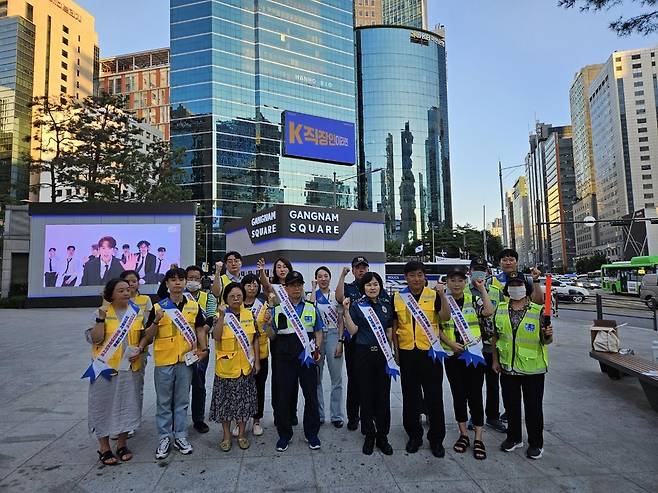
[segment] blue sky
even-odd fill
[[[448,53],[448,85],[453,204],[455,223],[482,226],[482,205],[487,205],[487,222],[500,215],[497,163],[500,159],[505,167],[522,164],[528,149],[528,135],[537,120],[561,126],[570,122],[568,92],[574,73],[582,66],[606,61],[613,51],[658,45],[658,36],[619,38],[607,28],[609,22],[620,15],[620,9],[594,14],[556,8],[557,0],[428,0],[430,25],[445,24]],[[95,16],[103,56],[169,46],[169,0],[76,0]],[[504,171],[504,186],[509,189],[521,170]]]

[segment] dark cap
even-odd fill
[[[285,280],[285,284],[288,285],[298,283],[304,284],[304,280],[302,275],[300,272],[296,271],[291,271],[286,275]]]
[[[465,267],[461,266],[456,266],[451,269],[447,275],[449,277],[451,277],[457,275],[461,276],[466,279],[467,277],[467,272]]]
[[[507,275],[507,280],[506,285],[508,285],[513,282],[519,282],[525,285],[528,285],[525,275],[516,271],[515,271],[508,274]]]
[[[476,257],[471,260],[470,266],[471,270],[482,270],[486,271],[488,268],[487,262],[482,258],[480,257]]]
[[[355,267],[362,264],[368,266],[369,266],[368,260],[364,257],[362,256],[358,256],[352,259],[352,267]]]

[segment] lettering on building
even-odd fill
[[[292,233],[313,234],[340,236],[339,214],[334,212],[299,210],[291,209],[288,215],[291,221],[288,226],[288,230]]]
[[[288,140],[290,144],[300,144],[311,143],[318,146],[327,147],[349,147],[349,141],[348,137],[343,136],[307,125],[297,123],[293,120],[288,121]]]
[[[81,23],[82,19],[80,14],[68,6],[60,0],[50,0],[50,3],[56,6],[68,15],[74,19]]]

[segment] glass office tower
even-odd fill
[[[285,157],[281,153],[281,113],[287,110],[356,123],[353,15],[352,0],[303,1],[299,0],[171,0],[171,141],[174,148],[186,148],[184,167],[187,187],[191,188],[194,198],[200,205],[200,212],[209,240],[209,258],[217,258],[225,249],[224,224],[277,203],[323,206],[332,207],[334,198],[334,172],[336,177],[337,203],[340,208],[356,208],[357,182],[357,167]]]
[[[387,239],[405,242],[411,239],[421,238],[424,231],[441,225],[452,226],[448,129],[446,65],[444,38],[440,33],[400,27],[361,27],[356,29],[358,90],[359,94],[359,140],[360,164],[363,174],[361,185],[361,207],[385,214]]]

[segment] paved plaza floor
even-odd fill
[[[590,336],[586,322],[562,317],[555,321],[555,342],[551,347],[551,367],[546,381],[545,412],[545,458],[535,462],[526,458],[523,449],[508,454],[497,449],[504,436],[488,428],[484,438],[489,454],[487,461],[476,461],[470,453],[458,455],[451,448],[458,435],[447,380],[443,382],[447,430],[445,459],[433,458],[426,442],[418,454],[409,455],[404,451],[406,436],[401,425],[402,404],[399,383],[392,384],[392,430],[389,438],[396,452],[389,458],[376,451],[371,457],[361,454],[362,435],[325,424],[320,431],[322,450],[310,452],[303,440],[300,426],[287,453],[277,453],[270,404],[266,403],[265,435],[252,438],[252,448],[242,452],[235,443],[230,453],[219,452],[220,426],[212,423],[210,433],[201,436],[191,428],[189,436],[195,453],[185,457],[174,451],[165,462],[153,459],[157,440],[154,420],[155,400],[152,366],[148,367],[145,388],[143,423],[129,444],[135,455],[132,461],[113,467],[101,466],[97,460],[97,441],[87,432],[87,381],[79,378],[89,363],[89,347],[82,334],[92,315],[89,309],[29,310],[0,310],[0,483],[0,491],[54,492],[247,491],[343,491],[550,492],[658,492],[658,414],[651,409],[636,379],[609,380],[588,355]],[[622,347],[632,347],[638,355],[649,357],[651,343],[658,335],[649,329],[621,329]],[[213,372],[209,369],[207,389],[211,393]],[[330,389],[327,373],[325,390]]]

